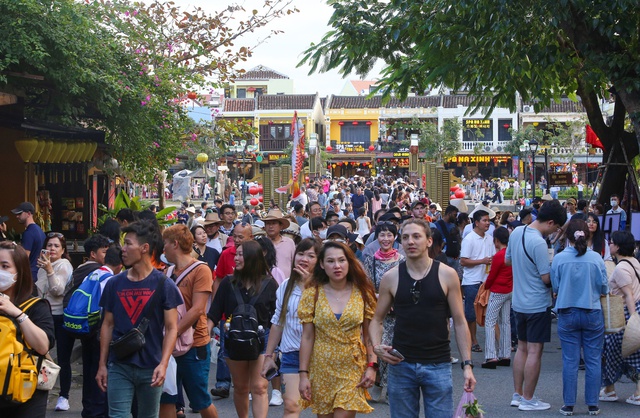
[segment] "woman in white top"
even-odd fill
[[[361,236],[359,237],[364,237],[371,232],[371,222],[370,217],[366,216],[366,212],[364,207],[358,208],[357,228],[358,226],[357,233]]]
[[[267,345],[263,367],[261,375],[266,378],[268,371],[277,367],[274,358],[274,352],[279,343],[282,356],[280,372],[288,389],[284,394],[285,407],[283,417],[288,418],[299,417],[300,412],[298,387],[299,352],[302,333],[302,327],[298,315],[298,306],[305,284],[309,280],[317,262],[317,258],[321,248],[321,244],[315,240],[308,238],[302,240],[296,247],[292,268],[291,277],[283,282],[277,291],[276,310],[271,320],[272,324]]]
[[[49,301],[54,322],[56,343],[60,372],[60,393],[56,406],[56,410],[64,411],[69,409],[68,402],[71,383],[71,369],[70,358],[73,345],[73,340],[63,328],[63,298],[70,285],[73,268],[69,260],[65,238],[61,233],[51,232],[46,235],[43,249],[37,262],[38,270],[36,286],[38,290],[38,296]]]

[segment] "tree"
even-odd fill
[[[157,170],[167,167],[171,159],[182,149],[184,141],[192,137],[190,129],[193,125],[184,108],[187,93],[211,89],[241,73],[240,64],[250,56],[253,47],[234,45],[246,34],[296,10],[290,6],[293,0],[265,0],[262,9],[246,11],[242,6],[231,6],[211,15],[197,7],[188,11],[177,8],[172,1],[136,2],[125,0],[85,0],[84,4],[73,0],[0,1],[0,89],[14,93],[24,98],[25,115],[44,120],[105,130],[108,144],[123,169],[136,179],[149,181]]]
[[[388,97],[393,94],[403,98],[410,89],[424,90],[430,86],[444,85],[457,89],[463,88],[476,97],[471,112],[485,107],[488,114],[496,105],[516,109],[518,96],[525,101],[535,101],[535,109],[539,110],[562,97],[581,98],[591,125],[605,147],[605,161],[610,152],[614,163],[623,161],[620,140],[630,158],[638,154],[638,143],[640,139],[640,52],[638,30],[640,12],[635,1],[621,0],[604,4],[588,0],[575,0],[514,2],[509,0],[463,0],[452,3],[448,0],[430,0],[419,2],[409,0],[373,1],[334,0],[334,14],[329,22],[332,28],[317,45],[313,45],[306,51],[302,62],[311,64],[311,72],[337,69],[344,74],[352,73],[367,74],[380,59],[385,65],[377,91]],[[627,169],[623,166],[610,166],[607,178],[601,189],[600,201],[604,201],[610,193],[622,194]],[[608,98],[610,90],[615,95],[615,113],[606,124],[599,105],[599,98]],[[635,133],[624,131],[625,115],[630,117]]]
[[[419,149],[424,151],[427,158],[437,163],[443,164],[447,159],[456,155],[461,148],[461,144],[459,140],[459,136],[462,126],[458,119],[446,119],[441,130],[438,130],[437,124],[429,122],[422,122],[419,127],[420,131],[419,135],[420,139],[419,145]]]

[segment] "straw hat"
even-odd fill
[[[627,323],[623,338],[622,345],[622,355],[624,359],[640,349],[640,315],[637,313],[632,314]]]
[[[224,222],[220,220],[218,213],[214,212],[212,212],[207,214],[202,225],[205,226],[217,224]]]
[[[468,211],[468,207],[464,199],[462,198],[455,198],[450,200],[450,205],[454,206],[458,208],[459,212],[462,212],[467,213]]]
[[[473,211],[469,214],[470,217],[474,217],[473,216],[477,211],[482,210],[488,213],[489,214],[489,218],[491,219],[495,218],[496,214],[493,210],[488,207],[483,205],[482,203],[478,203],[475,207]]]
[[[553,200],[553,197],[549,194],[544,194],[541,198],[542,201],[549,201]]]
[[[266,221],[278,221],[281,225],[283,229],[285,229],[289,227],[290,223],[290,221],[284,218],[284,216],[281,210],[279,209],[272,209],[266,214],[268,215],[261,219],[266,223]]]
[[[197,209],[193,206],[190,206],[186,208],[186,212],[190,214],[191,216],[195,215],[195,210]]]
[[[290,235],[290,238],[299,237],[301,237],[300,232],[300,226],[296,223],[291,222],[288,228],[281,231],[281,234],[286,235]]]
[[[253,237],[260,236],[266,236],[266,232],[261,228],[255,225],[252,225],[252,235]]]

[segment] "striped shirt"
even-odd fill
[[[281,341],[279,345],[282,352],[286,353],[295,351],[299,351],[303,328],[298,316],[298,307],[300,299],[302,295],[302,290],[296,285],[293,289],[289,297]],[[276,309],[271,321],[272,324],[278,325],[280,314],[282,309],[285,292],[289,279],[286,279],[279,287],[276,293]]]

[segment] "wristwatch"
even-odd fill
[[[474,362],[471,360],[466,360],[461,363],[461,367],[464,371],[465,366],[470,366],[473,370],[474,366]]]

